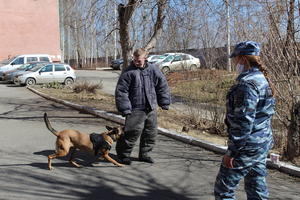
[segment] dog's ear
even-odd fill
[[[111,131],[113,128],[109,126],[106,126],[106,129],[109,131]]]

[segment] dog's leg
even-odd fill
[[[107,151],[103,152],[101,153],[103,153],[102,157],[108,161],[119,167],[122,167],[126,165],[124,165],[119,163],[110,157]]]
[[[51,160],[55,158],[56,158],[56,154],[50,154],[52,155],[48,155],[48,169],[51,170],[53,169],[52,165],[52,161]]]
[[[60,150],[54,154],[49,155],[48,158],[48,169],[51,170],[53,169],[52,164],[52,159],[59,157],[62,157],[67,155],[68,153],[69,152],[62,150]]]
[[[73,155],[75,154],[76,150],[76,148],[72,147],[70,149],[70,154],[69,163],[76,167],[78,167],[78,168],[82,166],[78,164],[74,161],[73,160]]]

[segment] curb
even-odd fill
[[[84,106],[59,99],[50,96],[36,90],[30,87],[26,87],[31,91],[40,96],[44,97],[44,98],[64,105],[93,115],[122,125],[125,123],[125,118],[119,115],[96,109],[88,106]],[[158,127],[158,133],[165,136],[181,141],[185,143],[203,148],[207,150],[212,151],[218,154],[225,154],[227,148],[226,146],[218,145],[202,140],[186,135],[179,134],[179,133],[162,128]],[[272,163],[269,157],[267,160],[267,167],[270,168],[275,169],[281,172],[300,178],[300,168],[280,161],[277,163]]]

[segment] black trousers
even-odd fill
[[[134,110],[131,114],[126,116],[125,123],[125,131],[124,136],[119,139],[116,144],[116,151],[119,158],[129,157],[137,140],[140,137],[139,157],[147,157],[149,152],[151,152],[155,144],[155,139],[157,135],[157,114],[156,110],[148,112],[144,111]]]

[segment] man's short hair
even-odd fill
[[[148,52],[143,48],[138,48],[140,49],[136,49],[133,54],[134,57],[144,56],[145,58],[148,54]]]

